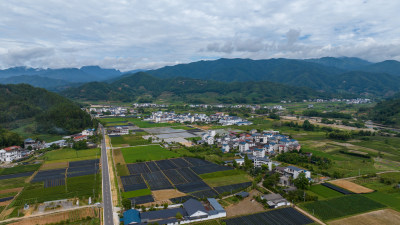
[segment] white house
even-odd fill
[[[221,150],[225,153],[229,152],[230,150],[230,146],[227,144],[223,144]]]
[[[305,173],[305,177],[307,178],[311,178],[311,172],[294,166],[289,166],[285,168],[285,172],[289,174],[294,178],[292,179],[296,179],[300,174],[301,173]]]
[[[249,144],[246,142],[240,142],[239,145],[239,151],[241,152],[245,152],[249,150]]]
[[[91,136],[95,135],[94,134],[95,129],[87,129],[82,131],[82,135]]]
[[[0,150],[0,161],[5,162],[11,162],[14,160],[22,158],[22,148],[19,146],[12,146]]]
[[[198,201],[194,199],[190,199],[183,203],[183,207],[186,211],[190,219],[195,219],[204,218],[208,217],[208,213],[204,206]]]

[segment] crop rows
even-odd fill
[[[157,164],[160,169],[163,170],[175,169],[178,168],[175,164],[168,160],[160,160],[155,162],[157,163]]]
[[[44,188],[53,187],[65,185],[65,178],[57,178],[55,179],[48,179],[44,181]]]
[[[299,212],[293,208],[284,208],[280,209],[264,212],[254,214],[240,217],[233,218],[225,220],[227,225],[244,225],[242,224],[251,225],[280,225],[301,225],[313,223],[314,221]]]
[[[174,185],[182,184],[187,182],[180,174],[177,170],[173,169],[172,170],[168,170],[164,171],[163,172]]]
[[[146,196],[141,196],[132,198],[128,198],[132,201],[131,202],[132,205],[143,204],[151,202],[154,202],[154,197],[153,199],[152,195],[144,195]]]
[[[226,166],[222,166],[217,164],[209,164],[206,166],[201,166],[191,167],[192,170],[197,174],[202,174],[215,172],[219,171],[232,170],[232,168]]]
[[[217,187],[213,188],[220,194],[227,193],[234,193],[242,189],[244,189],[250,186],[251,186],[252,183],[250,182],[244,182],[246,183],[242,183],[229,185]]]
[[[33,183],[36,182],[40,182],[51,179],[60,179],[65,178],[65,175],[66,169],[52,169],[54,170],[49,170],[39,171],[36,175],[31,182]]]
[[[20,177],[30,176],[35,172],[33,171],[29,172],[26,172],[13,174],[3,175],[0,176],[0,180],[7,179],[17,178]]]
[[[206,190],[200,191],[198,192],[190,193],[191,196],[195,196],[195,197],[200,199],[209,198],[214,198],[219,195],[218,194],[217,192],[211,189]]]
[[[146,180],[149,185],[151,190],[171,189],[174,187],[171,184],[162,172],[158,171],[159,172],[146,173],[142,174],[145,180]]]
[[[160,170],[160,169],[154,161],[149,161],[151,162],[146,162],[146,164],[149,168],[151,172],[161,171]]]
[[[355,194],[352,192],[347,190],[336,186],[330,183],[324,183],[320,184],[322,185],[338,192],[346,195],[351,194]]]
[[[141,175],[131,175],[129,176],[122,176],[121,179],[122,184],[125,192],[137,190],[148,188],[144,181]]]
[[[130,173],[130,174],[135,175],[133,174],[149,173],[150,171],[146,164],[147,163],[136,163],[134,164],[127,164],[128,169]]]

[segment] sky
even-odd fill
[[[338,0],[222,0],[213,1],[171,0],[166,1],[124,0],[52,0],[14,0],[0,2],[0,68],[23,66],[38,68],[80,67],[87,65],[98,65],[104,68],[114,68],[124,71],[136,69],[152,69],[164,66],[203,60],[212,60],[220,58],[246,58],[257,59],[280,58],[316,58],[328,56],[337,57],[358,57],[374,62],[392,59],[400,61],[400,1]]]

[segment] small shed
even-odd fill
[[[141,222],[140,215],[139,211],[134,209],[129,209],[123,213],[123,219],[120,220],[124,222],[124,225],[134,224],[139,223]]]
[[[246,192],[242,191],[244,192],[240,192],[235,195],[238,196],[242,198],[245,198],[249,196],[249,194],[250,193]]]

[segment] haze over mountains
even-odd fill
[[[201,61],[185,64],[180,64],[173,66],[168,66],[158,69],[146,71],[150,75],[160,78],[188,78],[213,81],[230,82],[267,81],[297,87],[308,87],[320,92],[362,96],[390,96],[399,91],[400,83],[400,61],[389,60],[377,63],[373,63],[357,58],[340,57],[342,58],[324,57],[325,58],[300,60],[294,59],[270,59],[262,60],[240,59],[221,59],[210,61]],[[51,69],[36,69],[21,67],[17,67],[4,70],[0,70],[0,83],[25,83],[55,91],[59,91],[71,87],[78,87],[80,84],[95,81],[105,82],[103,86],[125,79],[131,75],[134,71],[126,73],[113,69],[104,69],[97,66],[86,66],[79,69],[75,68]],[[135,80],[130,79],[130,86],[134,86]],[[145,89],[151,89],[148,84],[144,84]],[[77,97],[73,95],[70,90],[69,95]],[[89,84],[85,84],[86,89]]]

